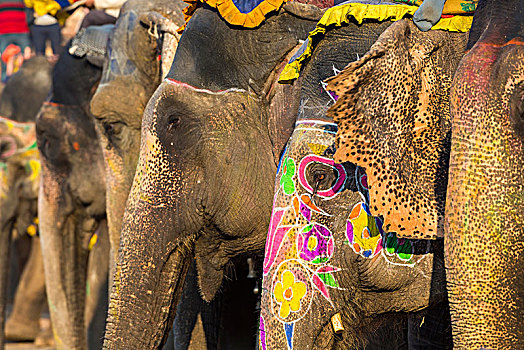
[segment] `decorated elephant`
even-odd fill
[[[24,268],[16,294],[10,319],[6,324],[7,340],[33,340],[39,331],[38,321],[41,309],[45,302],[45,287],[41,272],[43,268],[40,253],[32,247],[39,247],[38,238],[27,238],[25,227],[30,227],[31,234],[35,235],[37,225],[32,222],[36,217],[36,204],[37,192],[31,193],[28,178],[31,177],[34,183],[38,183],[38,176],[32,176],[30,170],[23,177],[10,176],[6,173],[10,167],[12,172],[18,172],[28,162],[35,165],[39,158],[34,156],[36,152],[21,152],[34,142],[34,124],[19,124],[19,122],[34,122],[40,106],[45,99],[51,85],[50,64],[45,58],[36,57],[24,62],[23,66],[8,82],[0,92],[0,116],[9,118],[2,121],[3,126],[1,144],[2,179],[6,181],[3,185],[3,197],[10,200],[3,201],[0,210],[2,218],[1,238],[2,244],[11,240],[11,233],[15,233],[15,242],[20,270]],[[8,262],[8,250],[3,256],[0,268],[2,281],[7,280]],[[1,298],[0,344],[4,343],[4,310],[6,301]],[[2,288],[7,288],[8,284],[2,284]],[[18,229],[12,230],[17,222]],[[3,248],[8,249],[9,244]]]
[[[407,240],[387,231],[381,218],[370,213],[369,173],[352,162],[335,163],[333,157],[337,148],[335,142],[337,127],[327,109],[341,97],[327,89],[324,80],[338,74],[349,63],[350,68],[370,56],[366,62],[376,70],[366,70],[366,81],[373,82],[371,103],[387,102],[389,97],[405,101],[409,95],[409,103],[446,114],[447,101],[440,99],[438,94],[449,90],[453,74],[463,53],[467,39],[467,33],[438,30],[422,33],[406,19],[393,23],[376,21],[385,18],[398,20],[398,5],[384,2],[378,5],[358,3],[345,3],[328,10],[310,36],[302,54],[290,63],[293,72],[301,71],[302,84],[301,103],[295,129],[282,156],[276,180],[273,211],[266,243],[260,325],[260,349],[351,349],[356,348],[399,349],[409,344],[409,348],[451,348],[450,320],[446,297],[443,246],[442,241]],[[439,24],[442,29],[455,29],[462,18],[452,18]],[[407,18],[415,12],[416,7],[402,5]],[[431,81],[434,90],[428,90],[425,81]],[[383,82],[391,76],[395,71],[400,75]],[[341,18],[345,20],[337,23],[329,22]],[[361,108],[348,103],[344,107]],[[294,76],[282,75],[287,81]],[[354,24],[365,19],[365,25]],[[360,33],[357,41],[354,33]],[[374,17],[378,13],[384,18]]]
[[[68,53],[83,49],[80,44],[74,40],[66,46],[67,51],[61,54],[53,70],[53,85],[49,99],[42,107],[36,122],[37,142],[41,157],[42,170],[38,206],[48,301],[57,349],[101,348],[107,307],[107,297],[109,258],[109,243],[106,225],[104,168],[102,154],[98,141],[93,118],[90,114],[89,105],[90,99],[100,79],[102,68],[96,64],[103,63],[104,52],[91,51],[88,57],[78,58]],[[98,30],[99,35],[107,34],[111,27]],[[87,339],[88,326],[91,336]]]
[[[124,217],[119,256],[112,293],[105,348],[157,348],[165,341],[189,266],[195,259],[200,290],[205,300],[212,301],[222,285],[223,276],[231,261],[247,253],[261,254],[265,238],[265,227],[269,221],[272,183],[281,151],[292,129],[298,105],[297,88],[279,86],[276,81],[283,64],[318,19],[321,11],[318,7],[291,2],[284,5],[266,2],[249,4],[242,13],[230,1],[212,8],[195,3],[185,11],[192,15],[180,40],[170,72],[155,92],[146,109],[142,123],[140,156]],[[249,312],[250,317],[239,324],[237,339],[248,338],[247,347],[254,348],[257,322],[254,299],[248,307],[232,305],[230,312]],[[235,343],[228,348],[244,348]]]
[[[524,216],[524,1],[480,1],[468,45],[469,52],[465,55],[455,75],[451,92],[451,148],[444,223],[446,264],[454,343],[457,348],[524,349]]]
[[[30,245],[30,254],[21,277],[15,298],[12,312],[7,323],[7,338],[13,340],[34,340],[39,330],[38,320],[45,302],[45,286],[43,276],[43,264],[40,251],[39,239],[35,235],[37,231],[37,199],[40,164],[36,144],[35,127],[34,122],[22,123],[6,118],[0,118],[0,144],[1,148],[0,159],[0,247],[1,251],[0,274],[0,309],[1,313],[0,320],[1,331],[0,342],[0,348],[4,341],[4,321],[9,262],[9,249],[12,236],[17,240],[22,240],[29,233],[32,237]]]
[[[335,162],[352,162],[366,170],[371,215],[383,217],[383,229],[404,239],[444,237],[446,276],[455,348],[488,348],[519,349],[524,346],[522,253],[524,249],[523,150],[522,117],[523,95],[522,91],[523,59],[522,42],[524,7],[523,1],[480,1],[474,19],[467,48],[451,82],[451,72],[440,71],[446,82],[443,86],[428,70],[427,65],[439,50],[425,42],[417,43],[409,70],[398,70],[394,62],[387,60],[390,51],[383,52],[382,47],[374,47],[360,60],[350,65],[336,77],[329,80],[328,89],[339,99],[328,113],[338,123]],[[402,82],[412,69],[422,70],[421,86],[430,96],[419,102]],[[433,98],[445,102],[445,108],[435,108],[429,103]],[[376,95],[386,87],[390,95]]]

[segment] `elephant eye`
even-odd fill
[[[179,125],[181,121],[180,118],[174,115],[170,115],[168,118],[168,131],[171,132]]]
[[[123,123],[119,122],[105,122],[101,125],[103,126],[104,132],[109,142],[107,149],[111,149],[112,145],[114,145],[121,141],[121,134],[123,130],[125,125]]]
[[[313,193],[327,189],[333,186],[337,178],[336,174],[334,171],[334,169],[327,165],[319,163],[314,163],[310,168],[308,172],[307,176],[310,180],[308,181],[311,185],[313,189]]]

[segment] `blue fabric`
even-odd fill
[[[248,13],[255,9],[259,4],[263,2],[263,0],[232,0],[233,3],[241,13],[247,14]]]
[[[54,0],[62,7],[60,8],[64,8],[69,6],[72,4],[67,0]]]

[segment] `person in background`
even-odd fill
[[[11,45],[18,46],[22,55],[26,59],[30,58],[31,52],[30,46],[29,29],[27,23],[27,19],[24,4],[22,0],[0,0],[0,55]],[[4,82],[8,79],[6,72],[7,67],[5,62],[1,59],[1,81]],[[8,63],[13,56],[9,54],[9,58],[7,61]],[[9,49],[12,51],[13,47]]]
[[[30,30],[33,46],[36,54],[44,56],[46,55],[46,43],[48,39],[51,43],[52,55],[47,58],[52,62],[56,61],[60,53],[61,35],[61,30],[57,19],[49,13],[39,10],[35,6],[35,1],[31,0],[25,0],[25,5],[29,8],[34,8],[34,20],[30,26]]]
[[[99,25],[110,24],[115,23],[120,11],[120,9],[127,0],[86,0],[85,6],[94,8],[85,16],[80,28],[85,28],[92,25]]]

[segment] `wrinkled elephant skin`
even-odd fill
[[[457,348],[520,349],[524,347],[524,263],[524,118],[524,3],[520,1],[486,1],[478,4],[482,11],[476,14],[472,30],[479,34],[480,38],[469,51],[464,57],[455,75],[451,96],[452,132],[450,165],[446,212],[446,237],[445,244],[449,297],[451,306],[454,343]]]
[[[244,253],[259,252],[263,249],[266,227],[270,217],[271,190],[276,168],[275,162],[288,135],[270,136],[269,125],[277,121],[274,125],[286,125],[296,117],[296,104],[289,103],[286,110],[292,113],[272,114],[271,107],[274,75],[285,58],[312,27],[314,22],[296,18],[287,13],[271,17],[256,31],[230,27],[213,11],[204,7],[197,10],[188,24],[179,43],[171,71],[150,100],[143,117],[140,155],[123,222],[120,250],[111,301],[105,347],[111,349],[133,347],[151,349],[161,346],[170,325],[189,263],[195,256],[200,289],[205,300],[212,300],[221,286],[225,268],[232,258]],[[241,62],[249,62],[249,69],[227,62],[232,54]],[[280,41],[271,42],[275,36],[282,37]],[[243,49],[238,42],[250,46]]]
[[[103,160],[93,120],[88,107],[91,91],[100,78],[101,69],[92,65],[85,59],[76,58],[65,52],[60,57],[53,71],[53,88],[50,100],[42,108],[36,122],[38,147],[41,154],[42,174],[38,201],[40,224],[48,300],[57,349],[87,349],[85,317],[87,267],[89,251],[96,242],[99,224],[105,217],[105,189]]]
[[[430,37],[441,46],[465,43],[465,34],[448,34],[458,40],[448,40],[447,34],[420,34],[405,20],[400,23],[369,23],[364,26],[350,25],[330,30],[316,48],[302,74],[301,112],[282,158],[276,179],[273,211],[266,243],[260,326],[260,344],[262,349],[354,349],[359,348],[400,349],[409,341],[412,347],[450,348],[449,315],[447,331],[446,318],[435,320],[447,312],[442,242],[402,239],[384,230],[382,217],[372,215],[370,205],[369,172],[351,162],[336,163],[335,159],[337,126],[326,110],[344,95],[316,88],[324,79],[341,74],[339,69],[350,63],[347,69],[358,64],[352,61],[382,46],[390,55],[375,55],[377,67],[397,60],[396,69],[401,71],[409,62],[401,62],[413,43],[422,42],[418,35]],[[395,82],[415,96],[413,103],[426,100],[414,70],[410,71],[410,78]],[[388,92],[376,93],[388,85],[379,83],[374,89],[373,98],[384,99]],[[333,317],[339,317],[341,328],[335,333]],[[411,325],[406,334],[406,317]],[[411,327],[412,320],[419,320],[416,327]],[[419,322],[426,317],[430,326]],[[374,82],[376,77],[370,74],[369,81]],[[448,51],[443,49],[445,57],[450,57]],[[389,47],[399,47],[399,53]]]

